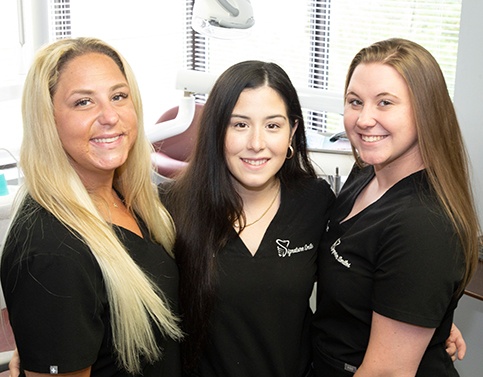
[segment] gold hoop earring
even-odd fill
[[[286,155],[286,159],[289,160],[294,157],[295,151],[294,153],[294,149],[291,144],[288,149],[289,153],[289,154],[287,157]]]

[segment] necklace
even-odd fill
[[[113,199],[114,199],[112,203],[114,208],[119,208],[119,206],[116,202],[116,201],[120,201],[122,202],[119,197],[116,191],[113,188],[112,192],[113,190]]]
[[[268,212],[270,210],[279,194],[281,186],[279,185],[275,195],[267,209],[263,212],[261,216],[254,221],[244,226],[245,228],[255,224],[256,223],[262,219]],[[238,222],[234,224],[235,229],[236,228],[239,228],[240,226],[239,222]]]

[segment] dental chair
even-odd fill
[[[183,96],[180,98],[178,106],[172,108],[165,112],[155,124],[146,125],[145,132],[148,139],[152,144],[155,150],[152,156],[152,161],[157,171],[153,178],[154,182],[158,184],[172,179],[177,174],[187,166],[192,150],[194,146],[203,104],[197,104],[195,94],[208,94],[217,78],[216,75],[203,72],[188,70],[179,70],[176,76],[176,89],[183,91]]]
[[[172,179],[188,165],[190,154],[195,142],[202,106],[195,101],[195,94],[209,94],[218,77],[214,74],[191,70],[179,70],[176,77],[176,90],[183,90],[183,95],[180,99],[178,106],[171,109],[164,113],[155,124],[146,125],[145,130],[148,139],[156,149],[152,156],[152,160],[157,172],[152,179],[158,184]],[[331,112],[338,114],[343,114],[343,99],[339,93],[316,88],[298,87],[297,91],[302,108],[316,111]]]
[[[155,151],[153,156],[153,160],[157,173],[162,177],[172,179],[186,167],[190,159],[191,153],[195,144],[199,126],[199,122],[203,106],[202,104],[195,104],[194,114],[191,122],[187,129],[181,133],[153,143]],[[179,107],[173,107],[163,114],[156,123],[159,127],[163,127],[163,123],[175,119],[178,115]]]

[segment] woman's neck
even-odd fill
[[[259,222],[264,218],[273,207],[278,207],[277,199],[279,198],[280,190],[280,180],[275,179],[261,189],[249,190],[251,189],[244,189],[237,191],[241,197],[243,202],[243,211],[245,215],[246,222],[245,227],[247,227]],[[240,226],[239,222],[235,223],[235,228]]]
[[[258,205],[263,202],[268,200],[266,199],[274,197],[272,194],[279,190],[280,186],[280,182],[278,178],[274,178],[266,183],[263,187],[251,188],[244,186],[238,184],[235,189],[242,199],[244,207],[254,205],[252,204]]]
[[[416,152],[397,159],[387,164],[374,166],[375,178],[380,191],[383,193],[392,187],[398,182],[412,174],[425,168],[421,155],[418,149]]]

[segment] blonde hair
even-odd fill
[[[480,228],[470,184],[469,163],[461,132],[454,107],[448,92],[444,77],[438,63],[428,51],[417,43],[404,39],[394,38],[375,43],[359,52],[352,61],[346,78],[345,91],[346,91],[355,68],[360,64],[381,63],[393,67],[404,79],[408,85],[417,131],[419,147],[430,183],[444,209],[454,226],[464,251],[466,268],[459,290],[460,294],[469,282],[477,267]],[[353,149],[357,162],[362,163],[356,151]]]
[[[160,201],[156,186],[151,182],[152,166],[150,160],[151,145],[143,135],[142,106],[139,90],[131,68],[120,54],[104,42],[91,38],[77,38],[60,40],[43,48],[36,56],[25,82],[22,104],[24,133],[20,156],[20,163],[25,176],[25,186],[22,197],[28,194],[89,246],[101,269],[105,283],[110,306],[113,341],[120,365],[131,373],[140,373],[140,354],[151,362],[161,358],[160,347],[156,342],[152,327],[152,320],[164,335],[177,340],[182,336],[177,318],[171,311],[162,293],[134,262],[116,235],[111,225],[104,220],[76,172],[70,164],[57,132],[53,111],[52,99],[60,75],[66,63],[79,56],[92,52],[107,55],[113,59],[124,75],[130,88],[131,96],[138,117],[138,136],[126,162],[115,171],[114,187],[122,196],[129,211],[142,219],[149,230],[152,240],[162,245],[172,255],[175,234],[172,219]]]

